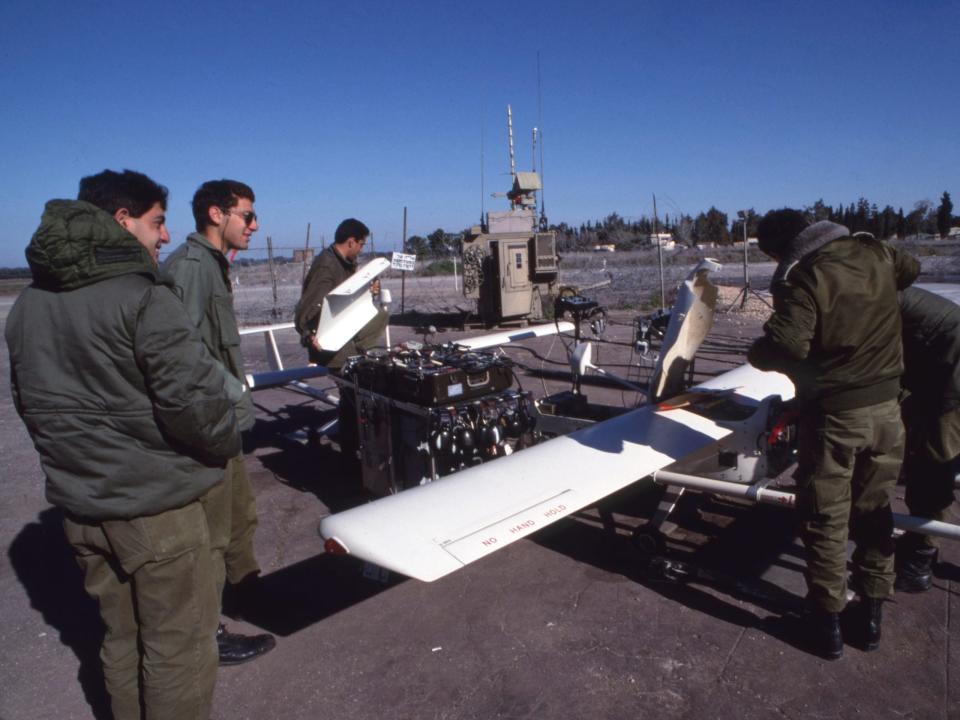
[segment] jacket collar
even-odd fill
[[[790,243],[776,269],[770,285],[786,280],[791,269],[801,260],[830,242],[850,235],[849,229],[842,225],[828,221],[819,221],[807,227]]]
[[[337,260],[343,267],[351,271],[355,271],[357,267],[357,261],[350,261],[341,256],[339,252],[335,250],[335,244],[331,244],[327,249]]]
[[[230,264],[224,253],[210,243],[205,236],[198,232],[194,232],[189,235],[186,240],[187,243],[204,249],[210,253],[217,261],[225,273],[229,273]]]

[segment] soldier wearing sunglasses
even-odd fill
[[[194,193],[192,208],[197,230],[165,260],[164,268],[181,292],[185,309],[210,352],[225,367],[228,393],[235,406],[241,430],[248,430],[254,425],[254,409],[245,378],[238,328],[234,313],[228,254],[248,248],[250,237],[259,227],[253,204],[255,199],[252,189],[242,182],[224,179],[206,182]],[[204,504],[208,519],[217,587],[221,594],[226,581],[246,595],[253,588],[260,569],[252,548],[257,521],[253,492],[241,452],[228,463],[223,481],[209,493]],[[220,665],[231,665],[248,661],[272,649],[276,642],[270,634],[248,636],[231,633],[221,624],[217,631]]]

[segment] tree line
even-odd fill
[[[588,250],[598,245],[613,245],[621,251],[648,246],[650,236],[656,232],[669,234],[676,243],[686,246],[702,244],[725,245],[743,241],[745,222],[747,237],[755,237],[757,225],[762,217],[752,208],[731,218],[715,207],[694,216],[685,214],[665,215],[662,220],[646,217],[627,219],[614,212],[601,220],[582,223],[577,228],[564,222],[550,225],[549,229],[556,232],[558,251]],[[949,193],[944,191],[937,206],[926,200],[915,203],[913,209],[906,213],[889,205],[882,208],[862,197],[848,205],[829,206],[821,199],[802,209],[812,221],[828,220],[844,225],[852,232],[866,231],[882,239],[930,236],[947,238],[951,227],[960,223],[960,217],[953,215],[953,205]],[[425,237],[416,235],[405,240],[405,252],[424,257],[439,257],[459,251],[462,233],[450,233],[439,228]]]

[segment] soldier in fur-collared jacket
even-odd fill
[[[890,493],[897,479],[903,454],[904,434],[898,403],[903,362],[897,292],[912,283],[920,271],[916,259],[869,235],[852,236],[846,227],[825,220],[810,225],[799,211],[786,209],[767,213],[758,227],[759,248],[779,262],[771,286],[775,311],[748,353],[749,362],[760,369],[784,372],[794,383],[800,409],[797,507],[806,553],[810,636],[820,654],[833,660],[842,656],[843,642],[838,615],[846,606],[848,533],[857,545],[853,558],[855,586],[861,599],[850,625],[857,641],[869,650],[880,644],[881,602],[892,593],[894,577]]]

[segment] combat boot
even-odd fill
[[[864,597],[860,603],[861,625],[860,631],[864,650],[871,651],[879,648],[881,637],[882,609],[883,599]]]
[[[896,577],[894,586],[895,590],[908,593],[917,593],[924,592],[930,589],[932,585],[932,567],[937,555],[937,549],[929,546],[921,546],[919,547],[899,547],[896,556]]]
[[[220,624],[216,633],[220,666],[241,664],[249,661],[272,650],[275,646],[275,639],[273,635],[267,633],[254,635],[244,635],[228,632],[224,625]]]
[[[808,640],[814,653],[828,660],[840,659],[843,654],[843,640],[841,630],[839,614],[818,610],[808,612],[807,621]]]

